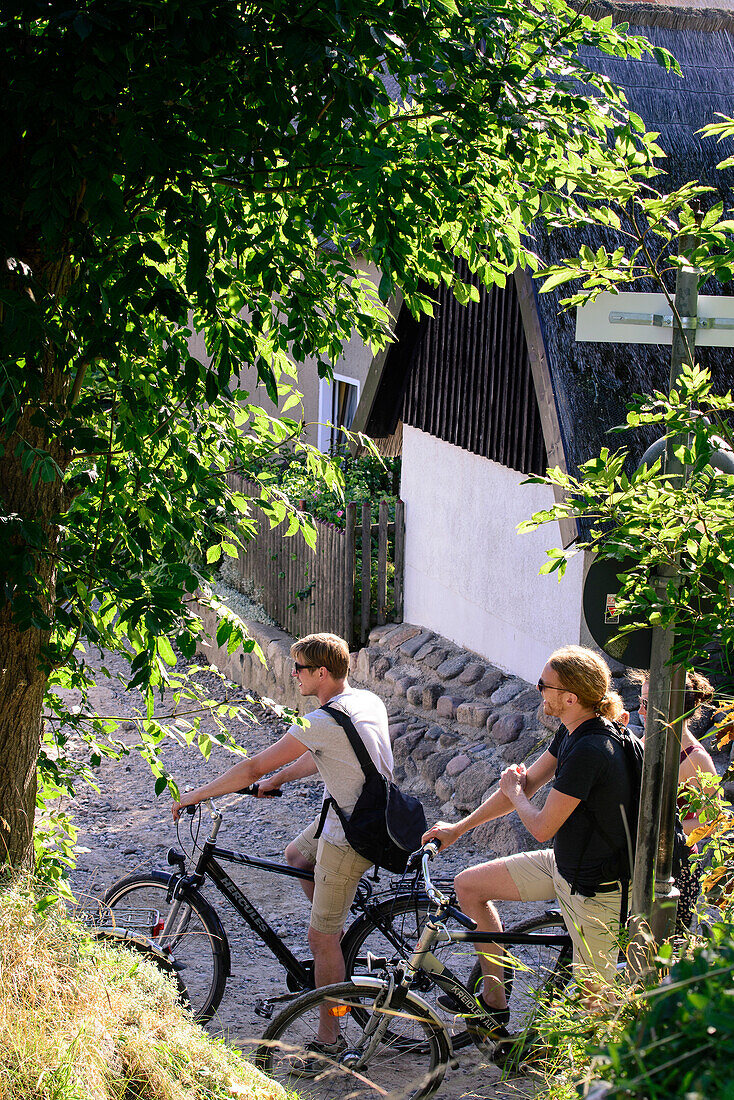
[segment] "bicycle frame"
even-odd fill
[[[224,816],[212,807],[212,830],[203,845],[193,875],[180,875],[179,884],[200,887],[207,877],[220,893],[229,901],[245,922],[260,938],[289,974],[303,990],[313,985],[312,967],[305,966],[283,942],[279,935],[258,911],[218,861],[250,866],[288,877],[313,882],[313,872],[303,871],[274,861],[255,858],[216,846],[215,841]],[[184,857],[173,850],[169,853],[169,862],[183,866]]]
[[[492,944],[513,946],[539,944],[571,949],[572,943],[569,934],[556,934],[520,933],[511,931],[493,932],[470,930],[449,930],[441,920],[451,908],[449,898],[440,894],[433,885],[428,870],[428,863],[438,848],[430,846],[436,842],[430,842],[423,850],[421,865],[426,893],[436,906],[436,913],[428,919],[410,958],[399,964],[396,969],[399,979],[395,987],[399,991],[398,998],[408,990],[413,976],[421,972],[427,974],[434,983],[451,996],[463,1007],[468,1017],[477,1017],[477,1000],[456,976],[430,949],[440,940],[446,943]],[[463,923],[470,925],[474,923],[463,917]],[[388,978],[392,980],[388,968]]]
[[[430,949],[440,940],[442,929],[445,937],[441,942],[454,943],[491,944],[517,946],[538,944],[571,948],[571,939],[567,933],[521,933],[510,931],[496,932],[450,931],[432,917],[427,923],[412,955],[405,964],[409,971],[426,973],[445,992],[451,995],[465,1010],[470,1015],[477,1015],[477,1001],[450,969]]]

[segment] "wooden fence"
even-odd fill
[[[391,621],[402,621],[403,609],[404,533],[404,503],[396,501],[394,522],[389,521],[389,504],[384,500],[379,503],[378,523],[372,524],[370,503],[347,503],[345,510],[345,530],[316,519],[317,537],[315,550],[311,550],[301,536],[285,537],[286,523],[272,528],[268,517],[257,508],[252,509],[258,532],[239,556],[238,568],[243,581],[250,583],[268,615],[289,633],[298,636],[316,632],[333,632],[343,637],[352,645],[366,641],[370,629],[387,621],[389,609]],[[259,496],[259,487],[231,473],[228,479],[231,487],[249,496]],[[389,579],[390,556],[394,567],[393,577]]]

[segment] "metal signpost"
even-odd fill
[[[639,974],[648,967],[648,928],[657,944],[673,933],[678,892],[672,885],[672,852],[685,688],[685,669],[670,664],[675,630],[656,627],[651,632],[650,677],[643,774],[631,906],[633,917],[633,942],[640,946],[630,961]],[[697,340],[701,345],[734,347],[734,298],[698,296],[698,276],[696,270],[684,265],[677,275],[674,314],[662,294],[601,294],[594,303],[577,309],[576,339],[613,342],[672,344],[669,389],[675,388],[684,363],[693,364]],[[671,436],[666,441],[663,471],[667,479],[685,481],[687,470],[674,453],[681,440]],[[662,591],[679,580],[676,563],[662,569],[653,581]],[[681,240],[681,253],[695,247],[696,238],[687,236]]]

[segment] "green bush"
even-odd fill
[[[317,519],[331,523],[340,528],[345,528],[345,502],[371,503],[372,523],[377,522],[379,501],[388,500],[390,520],[394,520],[394,510],[400,473],[400,458],[380,459],[370,456],[354,458],[345,455],[338,462],[344,481],[343,495],[327,487],[322,479],[317,478],[298,458],[279,459],[263,462],[253,468],[252,475],[262,479],[263,475],[283,490],[294,504],[302,499],[306,510]]]
[[[619,1041],[608,1046],[609,1078],[614,1086],[608,1096],[626,1096],[652,1100],[734,1100],[734,1001],[732,976],[734,972],[734,926],[720,922],[709,930],[706,940],[692,951],[691,955],[677,962],[660,985],[641,996],[639,1018],[630,1024]]]

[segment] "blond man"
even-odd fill
[[[328,705],[349,715],[378,771],[392,780],[393,761],[386,709],[381,699],[372,692],[352,688],[348,683],[349,651],[345,641],[333,634],[321,633],[300,638],[291,648],[292,670],[302,696],[315,696],[320,706],[306,715],[308,727],[294,725],[272,746],[237,764],[210,783],[185,794],[172,810],[175,821],[184,807],[258,783],[260,796],[264,796],[286,783],[319,773],[325,785],[325,798],[331,798],[348,817],[362,790],[364,775],[344,729],[321,707]],[[361,876],[372,865],[349,846],[337,814],[331,805],[326,814],[318,817],[286,847],[285,856],[290,865],[301,870],[314,870],[314,882],[301,883],[312,905],[308,941],[314,957],[316,987],[342,981],[345,969],[339,940]],[[338,1022],[324,1011],[316,1039],[311,1045],[316,1067],[320,1056],[340,1054]]]
[[[606,732],[623,711],[622,699],[610,689],[610,669],[595,651],[580,646],[567,646],[551,654],[536,685],[542,696],[544,712],[562,722],[549,748],[526,770],[522,763],[504,770],[498,788],[474,812],[454,825],[439,821],[424,835],[424,841],[435,836],[446,847],[476,826],[515,811],[534,838],[553,847],[494,860],[462,871],[454,880],[460,905],[482,931],[502,931],[495,900],[527,901],[558,900],[574,946],[574,967],[577,977],[593,990],[597,977],[610,981],[615,976],[623,885],[612,869],[620,852],[626,851],[625,817],[633,812],[631,778],[622,745]],[[485,981],[480,1001],[492,1015],[498,1032],[510,1021],[504,989],[502,952],[496,945],[482,946],[479,956]],[[552,783],[543,807],[534,806],[530,800],[547,783]]]

